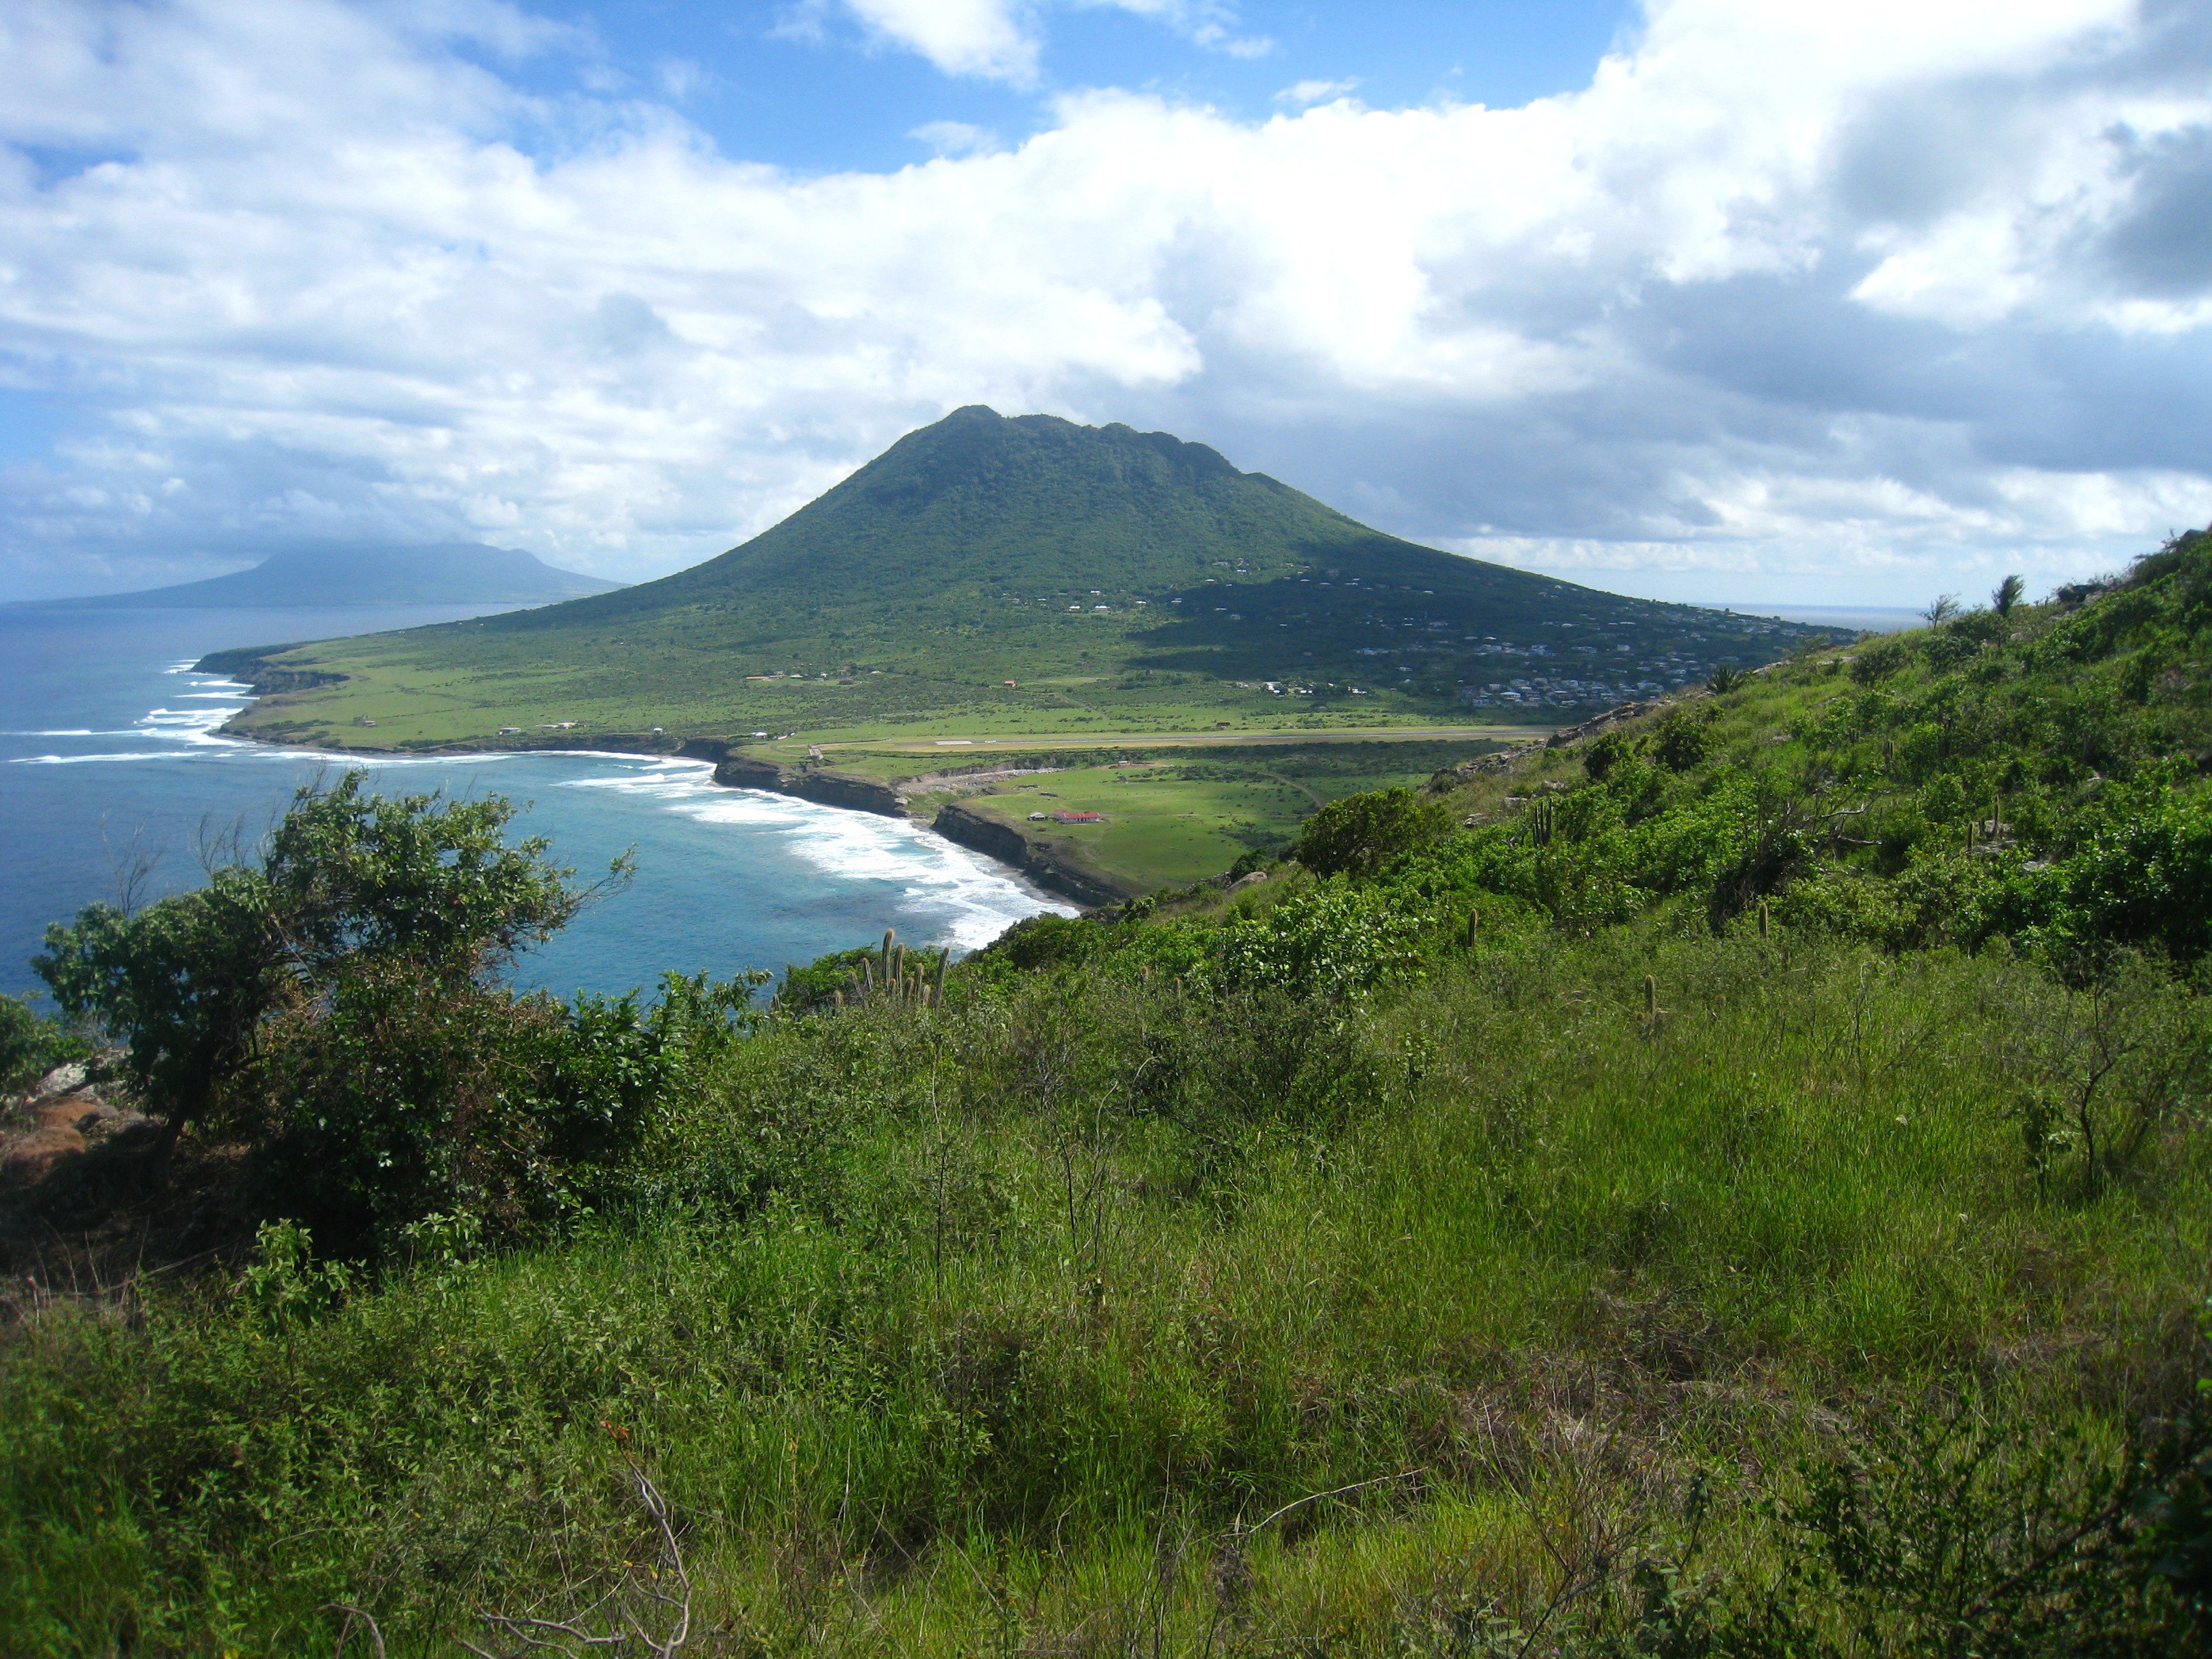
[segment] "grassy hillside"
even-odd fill
[[[471,1195],[509,1152],[427,1071],[391,1114],[476,1159],[366,1232],[283,1139],[187,1139],[177,1213],[295,1217],[357,1267],[336,1281],[286,1237],[134,1279],[123,1225],[101,1289],[15,1260],[0,1365],[0,1650],[294,1654],[378,1634],[392,1654],[518,1650],[521,1615],[611,1634],[626,1610],[658,1639],[690,1608],[689,1653],[1884,1656],[2179,1656],[2212,1642],[2212,1012],[2202,993],[2212,891],[2207,785],[2212,536],[2195,536],[2074,604],[1978,612],[1892,642],[1809,655],[1592,738],[1447,769],[1425,788],[1346,796],[1310,817],[1291,857],[1083,921],[1035,920],[939,978],[856,950],[787,977],[770,1011],[701,1024],[698,988],[671,987],[661,1048],[608,1048],[650,1086],[617,1155],[578,1155],[527,1214]],[[284,1065],[259,1106],[374,1181],[295,1091],[315,1072]],[[53,1232],[92,1225],[90,1175],[39,1198]],[[435,1042],[464,1002],[392,1014]],[[312,1048],[342,1007],[268,1036]],[[574,1012],[576,1032],[619,1033],[603,1006]]]
[[[945,804],[956,803],[1049,847],[1054,860],[1099,878],[1099,887],[1131,896],[1197,882],[1258,851],[1277,852],[1295,838],[1305,817],[1325,802],[1362,792],[1418,785],[1438,770],[1502,746],[1495,742],[1339,741],[1194,747],[1136,746],[1065,755],[1035,750],[1002,757],[1010,765],[1054,768],[971,784],[954,778],[909,795],[911,815],[928,823]],[[894,777],[913,770],[913,757],[862,750],[837,753],[838,769],[866,774],[872,766]],[[1065,825],[1050,821],[1050,813],[1097,811],[1102,822]]]
[[[1242,473],[1213,451],[1168,436],[967,408],[908,436],[821,498],[740,548],[660,581],[530,612],[288,650],[272,659],[280,682],[322,681],[264,702],[236,724],[249,733],[349,748],[453,744],[570,721],[578,733],[792,732],[811,738],[1176,731],[1543,718],[1702,679],[1715,665],[1768,661],[1811,633],[1795,625],[1629,599],[1419,547],[1375,532],[1263,475]],[[236,668],[253,653],[228,653],[216,665]]]
[[[1547,751],[1510,772],[1447,780],[1452,813],[1470,824],[1450,854],[1474,882],[1522,896],[1574,926],[1626,920],[1656,902],[1696,905],[1719,927],[1764,897],[1780,920],[1903,948],[2004,938],[2063,962],[2092,961],[2118,948],[2148,947],[2193,962],[2212,940],[2212,886],[2204,885],[2212,822],[2203,773],[2212,763],[2212,688],[2203,633],[2212,615],[2212,535],[2196,532],[2136,566],[2127,581],[2092,602],[1973,611],[1929,630],[1798,659],[1588,742]]]

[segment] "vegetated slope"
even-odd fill
[[[171,608],[229,608],[361,605],[540,604],[614,591],[618,584],[547,565],[527,552],[476,544],[392,546],[334,545],[289,550],[272,556],[252,569],[195,582],[134,592],[47,603],[70,609]]]
[[[2181,537],[2106,589],[2072,589],[2066,603],[1972,611],[1933,629],[1800,659],[1744,678],[1736,688],[1534,758],[1508,775],[1471,769],[1438,778],[1455,814],[1475,823],[1449,851],[1471,883],[1520,896],[1577,926],[1626,920],[1655,901],[1695,903],[1719,927],[1765,896],[1777,917],[1901,948],[1949,942],[1974,945],[2000,934],[2066,961],[2130,945],[2194,961],[2212,942],[2212,532]]]
[[[1373,531],[1267,477],[1241,472],[1212,450],[1164,435],[972,407],[911,434],[814,502],[738,549],[667,579],[530,615],[342,642],[288,653],[278,665],[349,674],[353,683],[254,711],[240,727],[344,741],[355,717],[376,719],[379,743],[463,740],[514,726],[572,719],[580,730],[720,732],[751,725],[819,731],[959,715],[1036,729],[1133,721],[1184,730],[1227,711],[1237,720],[1382,719],[1600,707],[1702,676],[1717,664],[1767,661],[1812,632],[1790,624],[1624,599],[1418,546]]]
[[[1288,857],[1089,919],[1036,918],[962,964],[857,948],[787,975],[766,1011],[731,987],[672,981],[659,1006],[516,999],[490,978],[407,973],[413,927],[360,927],[351,905],[465,932],[481,895],[422,821],[495,829],[495,809],[329,800],[390,830],[274,884],[328,920],[330,992],[292,1000],[234,1055],[229,1140],[183,1146],[249,1216],[284,1214],[358,1261],[338,1273],[282,1226],[236,1266],[72,1300],[36,1260],[0,1261],[0,1648],[320,1652],[371,1615],[394,1653],[514,1635],[484,1614],[674,1626],[752,1652],[1486,1655],[2153,1659],[2212,1643],[2211,1013],[2197,973],[2212,852],[2201,781],[2212,537],[2188,537],[2080,602],[1978,614],[1869,650],[1812,653],[1639,726],[1317,811]],[[1949,795],[2003,792],[1970,852]],[[43,1239],[56,1250],[94,1221],[59,1208]],[[185,934],[150,910],[134,925],[159,949]]]

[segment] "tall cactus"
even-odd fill
[[[934,974],[933,1002],[942,1005],[950,957],[950,947],[946,946],[941,950],[939,955]]]

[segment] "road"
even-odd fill
[[[957,750],[1040,750],[1138,746],[1151,747],[1281,745],[1323,743],[1435,740],[1522,742],[1549,736],[1557,727],[1528,726],[1490,726],[1309,729],[1291,731],[1192,732],[1108,732],[1087,734],[831,741],[817,745],[826,753],[841,750],[939,755]]]

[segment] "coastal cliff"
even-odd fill
[[[270,659],[296,647],[289,645],[225,650],[207,653],[192,665],[194,672],[222,675],[249,686],[257,696],[308,690],[342,683],[348,678],[343,673],[294,668],[273,664]]]
[[[1112,905],[1135,896],[1102,875],[1075,865],[1056,848],[1031,840],[1013,826],[950,802],[936,812],[930,828],[951,841],[1014,867],[1044,888],[1088,906]],[[908,799],[899,788],[881,781],[816,768],[792,768],[760,757],[725,751],[717,759],[714,780],[724,786],[766,790],[837,807],[895,817],[908,816]],[[949,781],[955,774],[943,773],[903,781],[907,787]],[[993,769],[979,767],[963,770],[970,775]]]
[[[1099,872],[1077,866],[1054,847],[1030,839],[1017,828],[953,802],[941,807],[933,821],[932,829],[949,840],[1018,868],[1041,885],[1088,906],[1115,905],[1137,895]]]
[[[906,817],[905,801],[890,785],[869,778],[817,769],[793,769],[756,756],[727,755],[716,763],[714,781],[726,786],[771,791],[824,805],[893,817]]]

